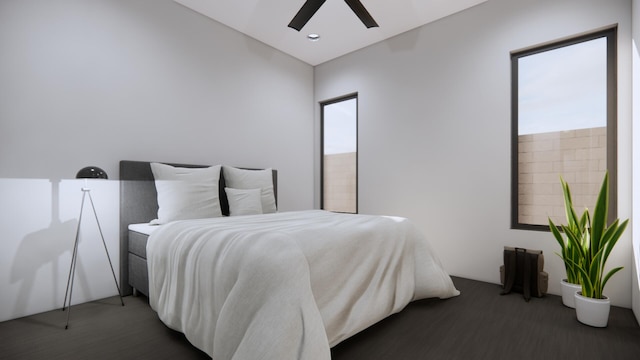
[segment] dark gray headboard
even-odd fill
[[[128,225],[136,223],[147,223],[157,217],[158,204],[153,174],[150,166],[151,162],[121,160],[120,165],[120,284],[123,295],[129,295],[132,291],[128,279]],[[222,213],[228,215],[228,201],[224,190],[225,184],[223,173],[221,173],[219,187],[219,195]],[[207,167],[211,165],[197,165],[164,163],[173,166],[195,168]],[[277,170],[273,170],[273,182],[275,198],[277,204]]]

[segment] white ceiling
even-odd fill
[[[314,66],[375,43],[487,1],[488,0],[360,0],[378,24],[378,28],[367,29],[364,25],[343,0],[327,0],[300,32],[287,26],[306,0],[174,0],[176,2]],[[320,41],[313,42],[307,39],[309,33],[320,34]]]

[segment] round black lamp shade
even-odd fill
[[[78,171],[76,178],[80,179],[81,178],[86,178],[84,179],[91,178],[104,179],[108,179],[107,173],[102,169],[98,167],[94,166],[87,166]]]

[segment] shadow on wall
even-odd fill
[[[79,227],[78,257],[73,292],[72,305],[116,295],[117,291],[101,239],[101,235],[89,203],[85,200],[83,216],[79,221],[83,191],[82,179],[56,179],[0,178],[0,225],[2,233],[0,240],[0,322],[55,309],[61,309],[63,305],[76,233]],[[119,264],[119,181],[93,181],[91,187],[96,190],[93,197],[98,207],[97,212],[107,246],[114,264]],[[116,265],[116,278],[119,273]]]
[[[70,258],[78,222],[77,218],[61,222],[59,212],[59,186],[60,180],[51,180],[51,192],[52,196],[51,207],[51,221],[48,227],[28,234],[23,238],[19,245],[14,257],[10,275],[10,283],[19,287],[16,295],[12,313],[15,316],[20,316],[29,312],[29,302],[42,296],[42,292],[38,292],[37,278],[42,268],[51,266],[50,283],[54,286],[52,299],[53,305],[62,308],[64,289],[56,289],[55,285],[59,283],[59,278],[64,274],[68,274],[70,263],[60,263],[60,258]],[[81,289],[89,289],[80,258],[77,265],[76,280],[82,283]]]

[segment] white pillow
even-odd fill
[[[275,213],[277,210],[273,185],[272,169],[260,170],[252,170],[240,169],[224,165],[223,170],[226,186],[235,189],[261,189],[261,193],[262,213]]]
[[[172,221],[179,220],[219,217],[222,216],[219,197],[219,181],[221,166],[219,165],[206,168],[185,168],[156,163],[151,163],[151,168],[154,176],[159,208],[157,213],[158,219],[153,220],[151,224],[164,224]]]
[[[226,187],[225,190],[228,200],[229,206],[229,216],[262,214],[261,189],[235,189]]]

